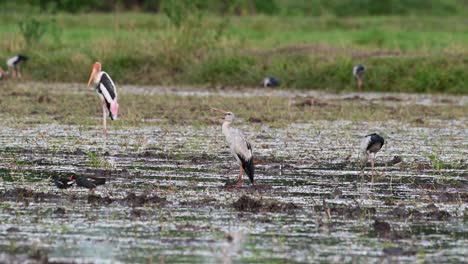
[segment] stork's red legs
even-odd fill
[[[238,177],[237,186],[238,187],[242,187],[243,183],[243,169],[241,164],[240,167],[240,172]]]
[[[106,103],[103,99],[102,103],[103,113],[103,125],[104,129],[103,131],[105,136],[107,136],[107,128],[106,124],[107,116],[107,110]]]

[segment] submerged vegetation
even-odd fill
[[[25,53],[30,59],[25,67],[25,77],[31,80],[70,82],[84,82],[89,75],[90,67],[95,60],[100,60],[118,84],[171,84],[225,86],[256,86],[264,76],[275,76],[280,79],[283,88],[320,89],[339,91],[357,89],[351,74],[351,67],[358,63],[366,64],[368,70],[363,87],[365,91],[426,92],[467,93],[468,73],[466,16],[458,16],[464,9],[458,8],[449,16],[442,18],[436,15],[420,17],[410,16],[400,11],[387,14],[396,16],[368,16],[361,14],[353,17],[327,12],[311,16],[274,15],[267,12],[255,12],[235,7],[225,15],[210,11],[196,2],[185,5],[162,3],[158,6],[159,13],[60,13],[54,14],[38,13],[32,21],[25,21],[22,11],[1,14],[0,20],[0,57],[5,58],[16,53]],[[279,10],[290,10],[291,6],[283,3],[289,1],[276,1]],[[339,1],[332,0],[333,4],[321,4],[326,11],[332,5],[340,6]],[[453,9],[450,1],[446,1],[447,10]],[[395,3],[399,1],[381,1]]]

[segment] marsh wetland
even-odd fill
[[[74,84],[6,83],[0,85],[0,222],[0,263],[24,262],[81,263],[153,262],[158,263],[235,263],[388,262],[465,262],[468,256],[468,164],[468,96],[361,93],[344,93],[192,87],[182,88],[120,86],[121,119],[111,123],[108,139],[102,137],[99,102],[94,93]],[[225,143],[220,124],[212,121],[210,107],[218,107],[233,111],[237,117],[234,125],[242,129],[252,144],[256,166],[256,182],[253,186],[245,182],[242,188],[233,188],[238,168]],[[358,148],[361,136],[374,131],[384,135],[386,143],[376,159],[377,177],[372,185],[368,167],[362,175],[358,163]],[[108,182],[93,192],[77,188],[58,190],[51,180],[54,176],[66,177],[73,174],[105,177]]]

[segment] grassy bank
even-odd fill
[[[468,38],[467,19],[460,17],[375,17],[339,18],[331,16],[313,17],[274,17],[266,16],[224,17],[204,15],[192,15],[184,19],[179,27],[164,15],[157,15],[130,13],[104,14],[82,14],[36,15],[35,19],[44,30],[43,37],[26,41],[28,34],[22,33],[18,24],[33,24],[33,20],[24,20],[24,14],[11,13],[0,16],[0,58],[5,59],[15,53],[23,53],[31,58],[24,70],[26,79],[56,82],[86,82],[94,60],[100,60],[117,83],[154,84],[220,85],[227,86],[256,86],[263,76],[274,75],[281,79],[283,88],[342,90],[357,89],[350,71],[355,63],[364,63],[368,70],[363,90],[372,91],[437,92],[468,93],[468,49],[466,45]]]

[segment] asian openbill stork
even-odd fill
[[[372,168],[372,182],[374,182],[374,161],[376,153],[381,149],[385,142],[383,137],[375,133],[371,133],[373,134],[366,135],[362,140],[360,146],[360,161],[362,169],[364,169],[365,165],[366,165],[368,160],[370,159]]]
[[[363,90],[361,89],[366,69],[362,64],[359,64],[353,67],[353,76],[357,79],[358,85],[358,89],[359,91]]]
[[[12,77],[17,78],[15,77],[21,78],[21,75],[20,66],[28,60],[28,57],[19,54],[15,56],[10,58],[6,61],[9,71],[12,75]]]
[[[235,117],[233,113],[226,111],[214,108],[211,109],[223,113],[224,115],[223,117],[219,117],[219,119],[223,120],[222,131],[229,145],[232,154],[240,164],[240,170],[237,183],[237,187],[241,187],[243,183],[243,172],[244,170],[252,183],[254,183],[254,164],[251,145],[245,138],[241,131],[235,128],[231,127],[231,125]]]
[[[266,88],[267,87],[276,87],[280,85],[280,81],[277,78],[273,77],[265,77],[262,81],[261,85]]]
[[[92,82],[95,86],[95,88],[102,101],[103,117],[104,134],[107,135],[107,130],[106,122],[108,114],[112,121],[117,119],[118,112],[117,91],[114,83],[110,76],[105,72],[101,70],[101,62],[95,62],[93,68],[90,78],[88,82],[88,89]]]

